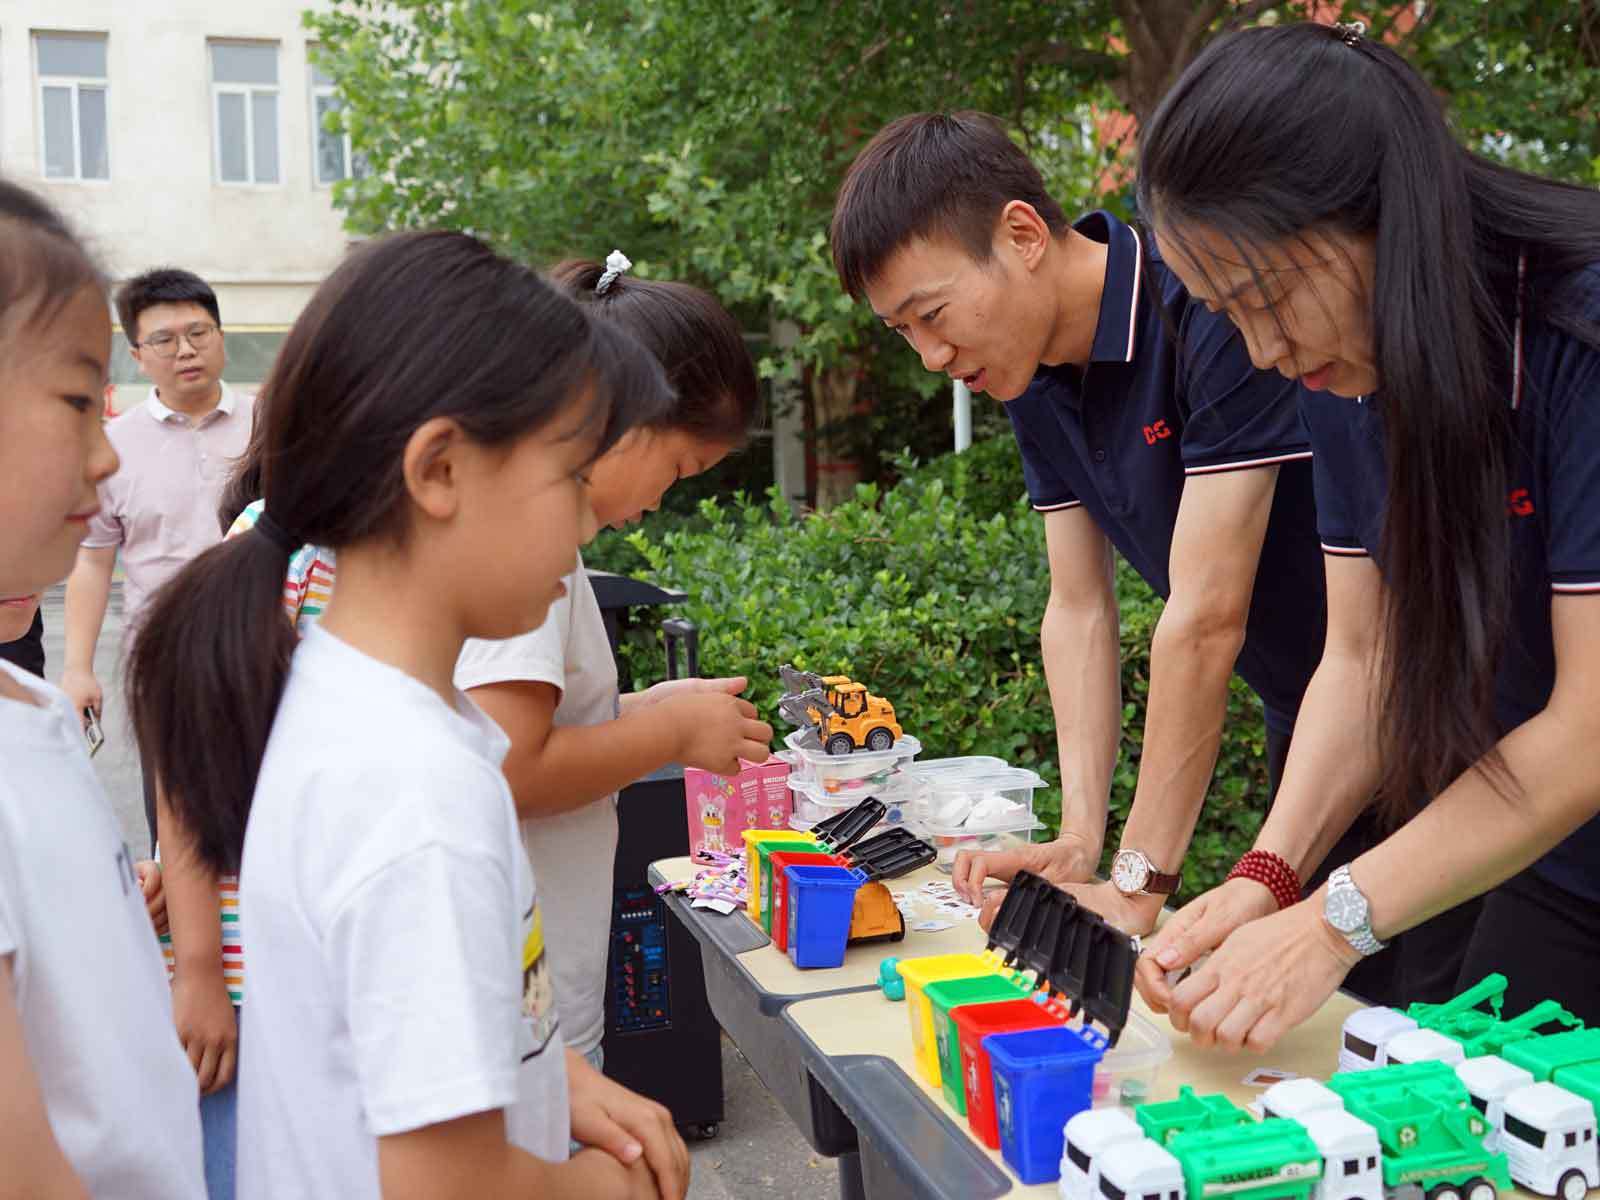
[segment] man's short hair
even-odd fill
[[[914,238],[947,238],[963,246],[977,263],[990,259],[995,226],[1006,203],[1019,199],[1032,205],[1056,237],[1069,228],[1066,214],[1048,193],[1038,169],[993,116],[971,111],[947,114],[921,113],[902,116],[879,131],[855,158],[841,186],[830,229],[833,258],[842,286],[857,299],[895,253]]]
[[[157,305],[169,303],[195,303],[204,308],[220,329],[221,323],[218,301],[212,288],[203,280],[191,272],[175,268],[156,268],[142,273],[126,281],[117,291],[115,299],[120,322],[130,344],[138,343],[138,319],[142,312]]]

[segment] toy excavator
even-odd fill
[[[801,746],[835,755],[849,754],[862,747],[874,751],[888,750],[904,735],[891,702],[867,692],[866,687],[843,676],[822,676],[785,664],[779,668],[785,691],[777,704],[782,717],[804,730]]]

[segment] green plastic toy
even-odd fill
[[[1166,1147],[1181,1165],[1187,1197],[1206,1198],[1225,1195],[1234,1200],[1307,1200],[1321,1177],[1323,1164],[1320,1152],[1300,1124],[1280,1118],[1260,1122],[1178,1134]]]
[[[1135,1112],[1135,1119],[1146,1135],[1159,1144],[1168,1145],[1176,1136],[1195,1131],[1221,1129],[1237,1125],[1254,1124],[1254,1118],[1221,1093],[1198,1095],[1189,1085],[1183,1085],[1175,1100],[1139,1105]]]
[[[1382,1146],[1382,1171],[1386,1190],[1417,1187],[1431,1200],[1441,1200],[1450,1195],[1468,1200],[1495,1200],[1496,1189],[1510,1191],[1511,1183],[1505,1154],[1486,1151],[1483,1138],[1490,1130],[1485,1120],[1469,1106],[1467,1090],[1448,1065],[1436,1062],[1421,1062],[1366,1071],[1335,1074],[1327,1085],[1344,1099],[1347,1111],[1375,1128]]]

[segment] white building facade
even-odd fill
[[[321,0],[0,0],[0,174],[39,190],[67,215],[118,282],[149,267],[172,265],[196,272],[216,289],[228,338],[230,383],[259,383],[285,330],[350,244],[332,200],[332,184],[355,167],[345,138],[321,130],[320,116],[334,102],[331,89],[310,61],[301,13]],[[118,332],[114,372],[119,410],[146,391]]]

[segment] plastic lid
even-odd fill
[[[905,734],[886,751],[858,750],[849,755],[832,755],[823,750],[812,749],[801,744],[807,731],[797,730],[785,736],[785,745],[804,762],[828,766],[848,763],[861,765],[863,774],[873,773],[892,763],[912,758],[921,753],[922,746],[918,738]],[[786,761],[794,762],[787,755],[783,755]]]
[[[906,766],[906,772],[929,777],[934,777],[950,774],[976,773],[983,771],[1012,769],[1010,764],[1003,759],[994,756],[977,755],[923,760]]]

